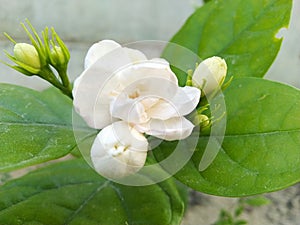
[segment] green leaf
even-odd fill
[[[245,199],[244,198],[242,202],[245,203],[250,206],[260,206],[267,205],[271,203],[271,200],[266,197],[262,196],[256,196],[258,197],[254,197]]]
[[[189,49],[203,59],[213,56],[219,56],[225,58],[228,65],[228,78],[232,76],[236,77],[263,77],[275,58],[279,50],[282,40],[281,38],[276,38],[276,35],[280,29],[288,26],[292,4],[292,0],[270,0],[266,1],[248,0],[213,0],[197,10],[186,22],[176,35],[169,41]],[[179,60],[183,60],[182,50],[169,43],[162,56],[174,65],[177,65]],[[181,71],[174,69],[179,77],[179,81],[180,85],[184,85],[186,80],[186,71]],[[194,69],[195,62],[189,62],[191,69]]]
[[[61,157],[69,153],[76,145],[73,133],[72,122],[72,101],[56,90],[52,89],[42,92],[33,91],[33,90],[17,86],[6,84],[0,84],[0,171],[7,171],[43,162]]]
[[[185,211],[186,210],[189,203],[189,189],[188,187],[177,180],[175,180],[175,182],[179,195],[180,195],[185,207]]]
[[[113,225],[122,224],[151,224],[155,225],[176,224],[180,224],[183,212],[183,203],[174,183],[171,179],[161,183],[148,186],[137,187],[125,186],[106,180],[93,171],[83,160],[71,160],[49,166],[35,171],[19,179],[11,181],[0,188],[0,224],[41,224],[45,225],[50,224],[90,224],[88,225],[97,224]]]
[[[286,85],[257,78],[241,78],[233,81],[231,85],[224,91],[227,111],[227,126],[222,146],[213,162],[207,169],[202,172],[198,170],[199,163],[208,141],[208,136],[200,136],[197,147],[192,158],[180,172],[175,175],[180,181],[196,190],[211,194],[225,196],[245,196],[274,191],[290,186],[300,181],[300,91],[292,87]],[[176,142],[163,142],[158,149],[154,150],[155,157],[160,160],[168,156],[176,146]]]

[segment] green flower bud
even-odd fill
[[[60,48],[62,47],[55,46],[52,50],[51,48],[50,61],[51,59],[51,64],[53,64],[53,66],[58,67],[62,66],[68,63],[68,61],[64,54],[62,49]]]
[[[206,127],[210,125],[210,120],[207,116],[203,114],[200,114],[195,117],[193,122],[195,123],[193,124],[200,125],[201,129],[202,128]]]
[[[40,59],[37,51],[34,46],[26,43],[17,43],[14,47],[14,56],[16,60],[28,66],[39,70],[41,67]]]

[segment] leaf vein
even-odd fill
[[[93,199],[94,196],[104,188],[107,187],[110,182],[111,181],[107,181],[105,182],[93,191],[82,203],[77,209],[77,210],[73,211],[75,212],[71,214],[66,220],[64,224],[66,225],[70,223],[80,212],[89,202],[89,201]]]
[[[14,203],[9,206],[5,208],[0,211],[0,215],[6,213],[4,212],[16,206],[29,200],[37,195],[41,194],[41,192],[45,192],[55,190],[57,190],[65,187],[78,185],[87,184],[95,184],[100,182],[93,182],[89,181],[87,182],[83,182],[73,183],[57,186],[52,188],[48,188],[40,190],[38,190],[34,193],[30,195],[25,197],[25,199],[23,199]]]

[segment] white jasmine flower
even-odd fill
[[[154,59],[148,60],[142,52],[124,47],[113,41],[105,40],[95,44],[89,49],[85,61],[85,71],[75,80],[73,92],[74,99],[73,103],[76,110],[90,127],[101,130],[93,144],[91,152],[91,158],[95,168],[99,173],[110,178],[122,177],[137,172],[145,163],[148,147],[148,143],[143,133],[167,140],[179,140],[188,137],[195,126],[184,117],[192,112],[198,104],[201,92],[198,88],[188,86],[179,88],[177,78],[170,68],[169,63],[163,59]]]
[[[87,68],[79,78],[75,80],[73,92],[75,109],[85,120],[89,126],[97,129],[101,129],[115,121],[121,120],[127,122],[133,126],[139,131],[145,133],[168,140],[174,140],[183,139],[190,135],[194,127],[192,123],[183,117],[193,111],[199,102],[200,96],[200,90],[193,87],[179,87],[177,78],[170,68],[168,62],[163,59],[155,59],[147,60],[144,54],[139,51],[122,47],[115,42],[106,40],[93,45],[86,56],[85,64]],[[151,129],[153,125],[154,130]]]
[[[97,172],[103,176],[110,178],[114,178],[123,177],[135,173],[142,168],[145,162],[147,154],[148,147],[148,143],[146,138],[141,134],[133,128],[129,126],[126,122],[120,121],[112,124],[106,127],[100,131],[95,140],[92,146],[91,153],[91,157],[94,167]]]
[[[213,56],[213,57],[206,59],[199,64],[199,65],[194,72],[192,79],[195,84],[203,90],[205,95],[207,95],[211,93],[223,84],[227,71],[227,65],[224,59],[221,58],[216,56]]]

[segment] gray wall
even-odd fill
[[[83,0],[26,0],[22,1],[12,0],[0,0],[1,9],[0,20],[0,29],[14,34],[15,37],[23,38],[23,32],[19,29],[17,29],[19,22],[24,20],[24,18],[29,18],[32,23],[36,25],[37,29],[41,29],[45,26],[54,26],[65,40],[80,42],[92,42],[101,38],[112,38],[123,41],[141,40],[148,39],[160,39],[165,40],[169,38],[182,24],[187,16],[191,14],[193,10],[193,5],[191,1],[181,0]]]
[[[46,26],[54,26],[56,30],[67,43],[70,49],[72,57],[70,63],[69,73],[73,80],[82,70],[82,62],[85,54],[89,46],[94,42],[105,38],[112,39],[122,43],[141,40],[168,40],[180,27],[188,16],[193,12],[195,5],[200,5],[202,0],[87,0],[26,0],[22,1],[12,0],[0,0],[1,9],[0,18],[0,49],[5,49],[11,52],[12,46],[2,34],[5,31],[20,41],[25,41],[24,32],[19,24],[27,17],[38,30],[42,30]],[[278,57],[268,73],[266,78],[278,80],[300,87],[300,82],[297,75],[300,74],[300,47],[299,43],[300,39],[300,0],[295,0],[290,29],[284,34],[286,35],[282,48]],[[35,78],[30,78],[22,76],[0,63],[0,82],[7,82],[20,84],[38,89],[46,87],[46,83]],[[0,59],[5,59],[4,54],[0,54]]]
[[[300,0],[293,0],[293,6],[291,19],[289,28],[284,34],[284,38],[281,49],[274,63],[271,67],[266,76],[266,78],[283,82],[287,83],[300,88]]]
[[[46,26],[53,26],[62,38],[66,41],[71,53],[71,58],[69,70],[69,75],[74,79],[82,71],[83,59],[88,48],[92,43],[102,39],[113,39],[121,43],[142,40],[168,40],[179,28],[193,11],[195,5],[199,5],[202,1],[198,0],[183,1],[183,0],[83,0],[26,0],[22,1],[16,0],[0,0],[1,9],[0,18],[0,49],[5,49],[11,52],[12,46],[2,34],[4,31],[20,41],[24,41],[24,32],[18,24],[28,18],[38,31],[43,29]],[[6,82],[19,84],[39,89],[46,87],[46,83],[38,79],[21,76],[7,67],[1,64],[0,67],[0,82]],[[5,59],[4,54],[0,54],[0,59]]]

